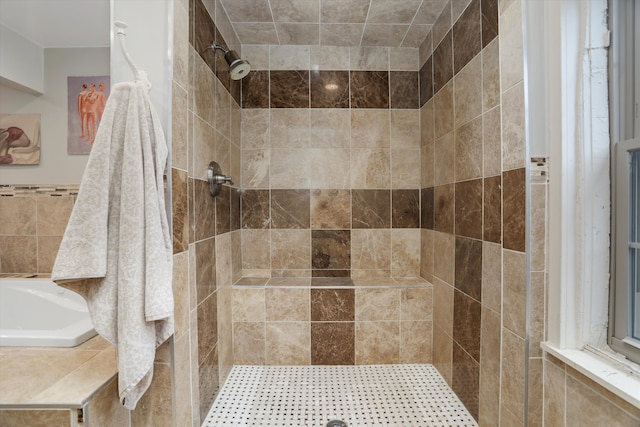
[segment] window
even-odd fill
[[[640,71],[640,56],[637,51],[640,46],[640,5],[632,0],[610,0],[610,12],[612,24],[612,49],[610,61],[611,89],[611,125],[613,169],[612,180],[613,209],[612,220],[613,239],[612,250],[612,271],[609,337],[611,347],[635,362],[640,363],[640,122],[638,108],[640,97],[640,81],[637,76]]]

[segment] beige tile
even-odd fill
[[[500,330],[501,320],[499,314],[485,307],[482,308],[481,339],[481,347],[480,362],[483,372],[496,378],[500,378],[500,341],[501,337]]]
[[[545,359],[544,364],[544,425],[550,427],[564,427],[565,413],[565,397],[566,389],[565,385],[566,381],[564,369],[561,368],[550,362]]]
[[[172,167],[187,171],[188,169],[188,155],[187,151],[188,139],[188,117],[190,113],[188,111],[188,94],[185,88],[178,85],[174,82],[172,89],[172,142],[171,161]]]
[[[388,55],[389,49],[385,47],[369,46],[358,47],[353,45],[350,49],[350,70],[354,71],[358,70],[363,71],[387,71],[389,68],[389,62]]]
[[[214,99],[216,90],[215,85],[215,76],[209,67],[199,55],[195,55],[195,59],[193,62],[194,71],[193,72],[194,85],[193,96],[193,111],[195,115],[210,126],[214,126],[216,119],[216,107]]]
[[[391,185],[390,173],[391,166],[389,149],[351,149],[351,188],[366,189],[388,189]]]
[[[174,377],[175,419],[188,424],[187,420],[192,420],[191,390],[190,365],[190,352],[189,338],[186,333],[179,339],[174,341]]]
[[[483,256],[482,260],[483,264],[482,273],[482,303],[496,312],[500,312],[502,300],[502,252],[501,245],[488,242],[483,242]]]
[[[526,255],[522,253],[507,250],[503,250],[503,299],[504,303],[503,318],[504,326],[522,338],[526,336]]]
[[[433,325],[431,321],[400,321],[400,363],[431,363],[432,359],[432,329]]]
[[[307,149],[271,149],[270,172],[271,188],[278,189],[286,189],[309,188],[309,154]]]
[[[399,48],[389,49],[390,71],[419,71],[420,67],[418,51],[416,47],[403,47]],[[423,30],[427,28],[427,26],[418,25],[414,25],[418,30],[422,29]],[[424,34],[420,33],[423,37],[420,41],[421,43],[424,39]]]
[[[407,288],[401,290],[401,303],[400,316],[401,320],[414,320],[431,321],[433,317],[433,288]]]
[[[273,45],[269,47],[269,54],[270,70],[310,70],[310,46],[297,46],[298,43],[283,43],[280,45]]]
[[[505,328],[502,328],[501,385],[501,391],[502,405],[515,416],[518,422],[524,423],[525,401],[524,402],[525,390],[525,341]]]
[[[269,64],[270,46],[266,45],[259,45],[243,44],[242,46],[241,57],[247,59],[251,63],[252,69],[257,70],[269,70]]]
[[[524,87],[522,81],[510,89],[503,93],[502,116],[502,148],[503,170],[508,170],[526,167],[526,162],[525,156],[526,154],[524,107]]]
[[[452,27],[451,4],[451,0],[447,1],[438,17],[435,22],[432,30],[433,38],[433,44],[434,50],[443,38]]]
[[[434,248],[439,248],[435,251],[434,258],[434,275],[448,284],[453,284],[454,282],[455,253],[454,236],[446,233],[434,232]]]
[[[234,322],[233,327],[233,363],[243,365],[265,365],[265,322]]]
[[[531,184],[531,236],[530,240],[531,244],[531,271],[544,271],[546,266],[545,264],[546,220],[546,196],[547,184]]]
[[[31,197],[14,196],[12,197],[0,197],[0,234],[7,235],[35,235],[37,231],[37,199],[46,197]],[[47,197],[53,199],[53,197]]]
[[[434,121],[435,139],[439,138],[450,132],[454,129],[454,81],[452,80],[443,87],[434,97]]]
[[[270,266],[270,250],[271,230],[254,230],[244,229],[242,232],[242,269],[268,269]]]
[[[433,280],[432,279],[434,268],[434,232],[431,230],[421,229],[421,258],[420,275],[429,281]]]
[[[420,148],[420,127],[415,125],[420,121],[420,115],[419,110],[391,110],[390,122],[391,140],[391,149],[405,149],[416,150]]]
[[[351,226],[351,194],[350,190],[341,190],[335,189],[327,190],[315,189],[311,191],[311,229],[349,229]],[[352,235],[352,245],[353,243],[353,233]]]
[[[350,149],[309,149],[310,184],[311,188],[342,189],[346,189],[350,188],[351,177],[350,170]]]
[[[500,100],[500,79],[499,46],[499,38],[496,38],[482,50],[482,94],[483,110],[485,112],[499,104]]]
[[[483,114],[483,150],[484,172],[485,177],[500,175],[502,171],[502,143],[501,120],[501,111],[499,106]]]
[[[120,404],[118,397],[118,391],[117,378],[113,378],[108,385],[101,390],[88,402],[86,415],[89,419],[92,425],[102,426],[113,425],[128,427],[130,426],[130,411]],[[45,424],[48,426],[51,424]]]
[[[309,322],[278,322],[276,323],[267,323],[266,328],[266,364],[271,365],[309,365],[311,362],[311,326]]]
[[[420,149],[411,150],[407,149],[391,149],[391,187],[395,189],[410,189],[419,188],[421,183],[421,166]]]
[[[507,408],[503,405],[501,405],[500,410],[500,425],[512,427],[524,427],[524,422],[519,419]]]
[[[201,179],[206,179],[206,174],[209,162],[215,157],[216,141],[216,133],[212,127],[199,117],[194,117],[193,130],[194,170],[194,177]]]
[[[305,148],[309,147],[310,137],[310,109],[280,108],[282,109],[271,109],[270,118],[270,143],[272,148]]]
[[[391,230],[375,229],[376,230],[362,229],[353,229],[351,232],[351,265],[353,269],[391,269]]]
[[[26,273],[31,274],[37,271],[37,239],[35,235],[33,236],[0,236],[0,254],[3,254],[0,258],[0,272],[5,273]]]
[[[173,11],[173,80],[185,89],[188,85],[189,71],[189,22],[188,5],[184,5],[179,2],[174,2]]]
[[[478,55],[467,64],[454,78],[455,128],[473,119],[482,113],[482,67],[481,56]]]
[[[530,345],[529,350],[530,357],[542,357],[542,351],[539,343],[545,340],[545,274],[541,272],[536,273],[531,273],[530,286],[530,324],[529,341]]]
[[[70,419],[72,415],[70,409],[34,409],[20,410],[2,409],[0,412],[0,419],[4,427],[11,427],[30,426],[37,427],[41,426],[54,427],[65,427],[69,426]]]
[[[445,380],[450,387],[452,384],[452,359],[453,341],[450,335],[448,335],[440,328],[434,325],[433,332],[433,364]]]
[[[356,321],[356,364],[387,364],[399,362],[399,338],[400,332],[399,321],[374,322],[364,321]]]
[[[241,147],[243,150],[268,148],[270,145],[270,109],[241,109]]]
[[[359,44],[364,30],[364,24],[354,24],[342,23],[338,24],[324,23],[324,21],[320,27],[320,39],[322,45],[331,46],[343,46],[347,47]]]
[[[62,237],[56,236],[39,236],[37,240],[37,245],[38,249],[37,256],[37,272],[40,274],[50,274],[57,255]]]
[[[310,321],[310,289],[290,289],[268,288],[265,290],[266,308],[266,321]]]
[[[268,189],[270,184],[270,164],[271,150],[267,149],[253,149],[249,150],[241,150],[241,167],[242,171],[241,178],[242,187],[248,189]]]
[[[189,255],[187,251],[173,255],[173,283],[174,305],[174,325],[176,338],[180,338],[185,332],[188,332],[189,324]]]
[[[435,154],[434,159],[436,167],[435,166],[434,183],[436,186],[450,183],[453,183],[455,178],[455,147],[454,132],[450,132],[441,138],[436,139],[434,149]]]
[[[385,289],[356,289],[355,296],[355,317],[356,321],[395,321],[400,319],[400,289]]]
[[[487,372],[481,364],[480,375],[479,411],[479,425],[494,426],[498,425],[500,409],[500,385],[499,378]]]
[[[309,230],[272,230],[271,261],[271,265],[272,269],[309,269],[311,265],[310,253],[311,249],[311,238]]]
[[[421,110],[420,115],[421,125],[421,188],[427,188],[435,185],[435,164],[434,160],[435,156],[435,141],[433,137],[433,102],[431,99]]]
[[[239,22],[234,25],[238,36],[245,44],[271,44],[275,45],[279,43],[278,36],[276,32],[275,25],[271,22]]]
[[[535,426],[543,426],[543,364],[541,358],[529,358],[528,385],[528,425],[532,427]]]
[[[454,298],[454,291],[453,287],[434,277],[433,286],[433,315],[434,325],[443,330],[447,335],[452,336],[453,334],[453,320]]]
[[[131,413],[131,427],[154,425],[171,425],[173,417],[172,412],[171,369],[168,365],[155,363],[153,379],[149,388],[142,397],[136,406],[136,410]]]
[[[310,148],[350,148],[351,115],[348,109],[314,109],[311,115],[310,142]]]
[[[360,109],[353,109],[351,112],[351,148],[386,148],[390,147],[391,132],[390,117],[390,110]]]
[[[218,288],[229,286],[232,284],[232,266],[230,249],[231,245],[231,240],[229,232],[215,237],[215,247],[216,253],[215,257],[216,263],[216,283]],[[229,295],[230,299],[231,295]]]
[[[521,0],[516,0],[507,9],[503,4],[499,20],[500,60],[501,87],[503,92],[522,80],[524,75],[523,54],[522,17],[522,9]]]
[[[37,232],[39,236],[61,236],[63,235],[72,210],[74,205],[75,197],[36,197],[37,203]]]
[[[233,322],[265,322],[265,290],[256,288],[233,288]]]
[[[328,70],[349,70],[349,47],[344,46],[320,45],[318,46],[311,46],[310,52],[311,58],[311,69]]]
[[[455,182],[481,177],[483,173],[483,146],[482,142],[483,128],[482,117],[478,117],[458,128],[455,132]]]
[[[215,86],[214,96],[215,102],[215,130],[227,138],[230,138],[231,114],[230,106],[231,102],[231,96],[222,83],[218,80],[214,78]]]
[[[312,45],[319,44],[320,30],[319,24],[315,23],[276,23],[276,28],[280,42],[290,45]]]
[[[404,277],[419,276],[420,272],[420,250],[421,246],[420,239],[420,233],[419,229],[391,229],[391,236],[392,252],[391,267],[393,276]]]

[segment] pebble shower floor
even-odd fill
[[[221,427],[260,426],[325,427],[330,420],[340,419],[350,427],[405,427],[424,427],[478,426],[475,421],[455,394],[433,366],[419,365],[303,366],[235,366],[203,423],[202,427]]]

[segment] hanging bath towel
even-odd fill
[[[96,332],[117,347],[120,403],[133,410],[151,382],[156,348],[173,334],[172,250],[165,208],[163,173],[167,161],[168,151],[161,125],[148,97],[147,90],[142,83],[119,83],[112,88],[82,180],[77,198],[52,271],[52,279],[58,284],[79,293],[87,300]]]

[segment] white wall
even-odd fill
[[[44,58],[44,94],[38,96],[4,85],[0,85],[0,114],[29,113],[41,113],[41,155],[40,164],[31,166],[22,165],[0,166],[0,184],[79,184],[89,155],[67,155],[67,76],[97,76],[110,74],[110,48],[68,48],[66,49],[45,49]]]
[[[43,48],[30,41],[4,26],[0,24],[0,83],[12,86],[38,94],[42,94],[44,90],[43,67]]]

